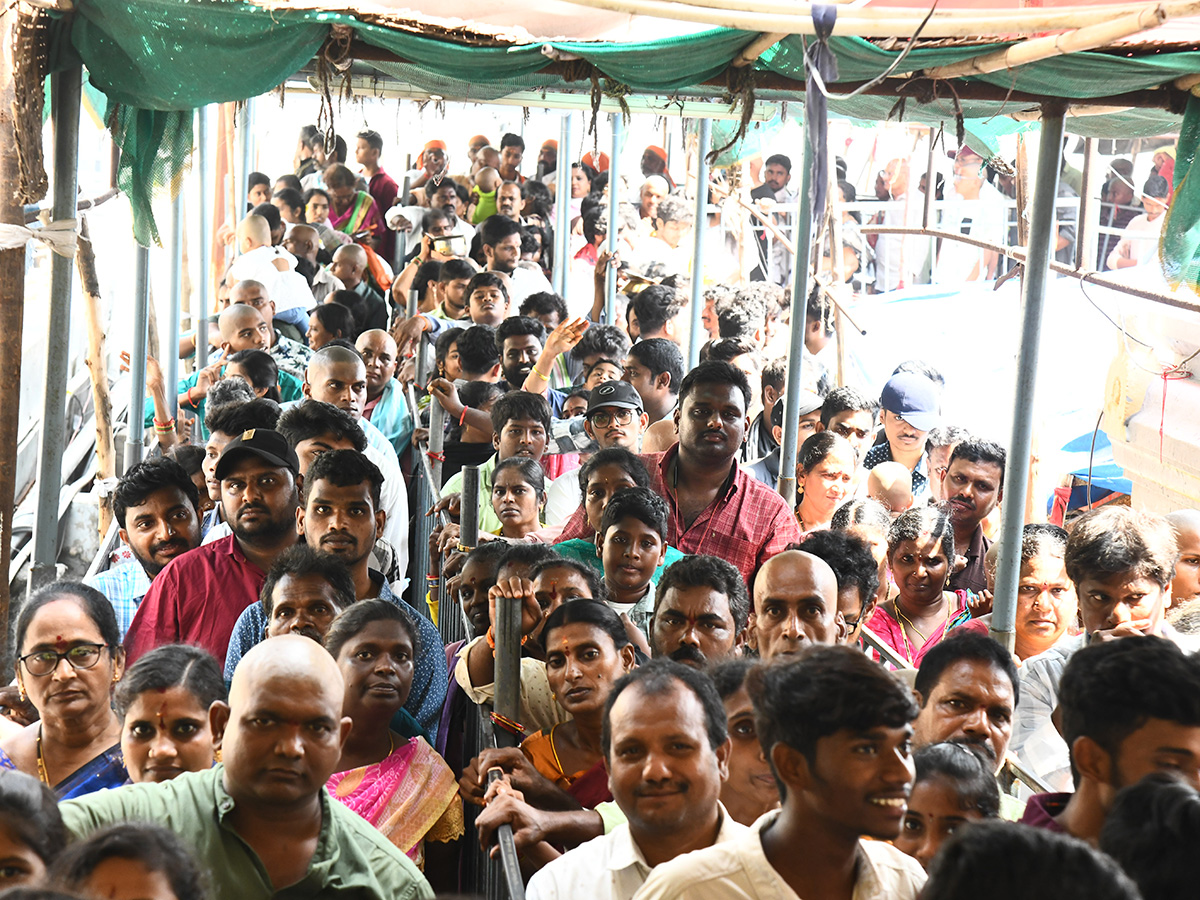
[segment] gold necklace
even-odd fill
[[[40,781],[49,787],[51,786],[48,776],[42,752],[42,732],[40,726],[36,741],[38,776]]]

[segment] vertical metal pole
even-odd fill
[[[393,270],[397,275],[401,272],[407,252],[407,233],[403,231],[396,232],[392,264]],[[411,180],[408,172],[412,167],[406,164],[406,172],[402,184],[399,204],[404,205],[411,189]],[[381,212],[386,215],[387,209]]]
[[[183,186],[172,202],[171,221],[171,290],[165,342],[161,352],[165,355],[163,376],[167,395],[168,411],[172,419],[177,415],[177,390],[179,366],[179,354],[178,350],[183,288]]]
[[[251,100],[247,99],[238,114],[241,171],[239,177],[241,188],[237,201],[238,205],[235,212],[235,218],[239,221],[245,214],[244,210],[249,190],[249,183],[248,179],[251,171],[252,150],[250,133],[250,106]]]
[[[520,598],[498,597],[494,622],[495,654],[495,700],[494,707],[496,712],[515,721],[520,721],[520,661],[521,631],[521,602]]]
[[[811,160],[813,156],[806,129],[803,148],[802,181],[797,201],[795,255],[793,262],[793,280],[791,296],[791,333],[784,401],[785,405],[778,491],[790,505],[794,505],[796,494],[796,465],[798,445],[800,390],[805,349],[806,313],[811,267],[812,220],[813,214],[810,201],[812,186]],[[820,173],[820,177],[826,177],[826,173]]]
[[[709,173],[708,156],[711,140],[711,120],[703,117],[699,122],[696,191],[693,231],[693,259],[691,285],[690,335],[688,349],[688,368],[692,370],[698,363],[703,331],[702,317],[704,304],[703,263],[703,246],[707,228],[707,208]]]
[[[555,179],[556,185],[556,196],[553,273],[553,290],[563,297],[566,292],[569,247],[570,209],[572,174],[571,163],[575,157],[571,151],[572,131],[572,114],[568,112],[562,115]]]
[[[1085,267],[1092,268],[1097,258],[1099,214],[1100,208],[1099,196],[1102,168],[1093,138],[1085,138],[1084,165],[1076,227],[1076,244],[1074,261],[1077,270]]]
[[[59,523],[59,506],[62,478],[62,458],[65,441],[65,410],[73,281],[73,260],[53,253],[51,261],[51,287],[46,339],[46,371],[39,447],[38,496],[34,534],[33,558],[28,588],[32,591],[55,579]],[[78,183],[78,147],[82,69],[77,66],[52,75],[52,112],[54,124],[54,174],[53,221],[58,222],[75,218]]]
[[[1025,264],[1021,338],[1016,369],[1017,380],[1013,406],[1013,421],[1005,476],[1000,549],[990,632],[991,636],[1012,652],[1015,645],[1015,623],[1021,544],[1033,433],[1033,421],[1043,309],[1050,261],[1053,257],[1051,242],[1054,228],[1055,208],[1061,164],[1064,104],[1043,104],[1040,142],[1032,207],[1029,253]]]
[[[210,170],[211,158],[208,136],[208,106],[198,109],[198,162],[200,171],[199,194],[199,209],[200,249],[199,260],[200,272],[198,301],[193,306],[193,323],[196,333],[196,369],[202,369],[208,366],[208,319],[212,304],[211,261],[212,239],[212,174]],[[168,388],[174,391],[174,384]]]
[[[138,246],[136,253],[134,304],[134,331],[130,362],[131,374],[130,399],[124,461],[125,472],[143,458],[144,429],[145,367],[149,311],[149,248]],[[173,391],[175,386],[168,386]]]
[[[444,439],[446,411],[437,400],[431,397],[429,409],[430,417],[428,451],[430,455],[431,470],[433,483],[432,487],[433,492],[440,495],[443,482],[442,473],[443,467],[442,456],[444,445]]]
[[[617,251],[619,199],[619,158],[623,126],[622,114],[618,113],[610,116],[612,127],[612,144],[609,169],[609,182],[608,229],[606,243],[610,256]],[[605,324],[615,324],[616,293],[617,281],[615,269],[610,269],[607,275],[606,284]]]
[[[478,466],[464,466],[462,470],[462,487],[460,517],[460,543],[465,547],[472,549],[478,546],[479,530],[478,499],[480,482]]]

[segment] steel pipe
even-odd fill
[[[698,152],[695,209],[693,227],[693,258],[691,284],[691,309],[690,336],[688,350],[688,369],[694,368],[698,364],[703,332],[702,318],[704,305],[703,264],[704,239],[706,232],[706,219],[709,172],[708,157],[711,141],[711,119],[703,118],[699,123],[697,154]]]
[[[58,544],[60,495],[63,480],[62,465],[66,423],[65,418],[74,263],[70,258],[51,254],[51,285],[46,338],[46,365],[38,459],[37,498],[32,565],[29,581],[30,592],[55,579]],[[53,221],[58,222],[75,219],[78,188],[78,151],[82,69],[76,66],[52,75],[52,113],[54,128],[54,176]]]
[[[1015,618],[1026,495],[1028,486],[1043,310],[1051,260],[1058,183],[1061,166],[1064,108],[1062,104],[1044,105],[1031,218],[1029,251],[1025,262],[1021,336],[1016,370],[1017,380],[1013,406],[1013,421],[1005,471],[1000,548],[990,628],[990,635],[1012,652],[1015,645]]]
[[[784,400],[785,405],[778,491],[790,505],[794,505],[796,498],[796,465],[798,445],[800,393],[805,350],[806,312],[811,266],[811,252],[813,217],[810,199],[812,187],[812,164],[813,154],[806,127],[803,148],[802,178],[801,187],[797,200],[796,223],[796,254],[793,260],[793,277],[791,307],[791,330]]]
[[[149,299],[149,248],[138,246],[136,250],[134,305],[134,328],[133,343],[130,356],[131,383],[127,433],[124,454],[125,472],[142,460],[144,452],[144,428],[145,368],[148,338]]]
[[[612,127],[612,143],[609,166],[608,229],[606,237],[606,246],[610,257],[617,252],[617,247],[619,212],[619,159],[623,127],[622,115],[618,113],[610,116]],[[616,306],[617,272],[611,266],[606,274],[605,311],[605,324],[615,324]]]
[[[200,240],[199,265],[200,271],[198,299],[192,307],[192,321],[196,334],[196,369],[202,369],[208,366],[208,318],[211,309],[212,293],[211,274],[212,266],[211,254],[212,248],[212,175],[210,167],[212,161],[208,138],[208,106],[198,109],[198,127],[197,132],[199,179],[199,222]],[[170,384],[169,389],[174,390],[175,386]]]

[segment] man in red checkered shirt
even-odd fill
[[[670,511],[668,543],[689,554],[706,554],[721,557],[736,566],[748,583],[761,564],[800,538],[799,525],[784,499],[737,465],[737,457],[750,421],[746,412],[753,395],[745,373],[726,362],[710,361],[699,364],[683,379],[674,419],[679,439],[677,444],[665,452],[642,456],[650,475],[652,489],[667,499]]]

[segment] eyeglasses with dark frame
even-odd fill
[[[602,428],[607,427],[611,422],[615,421],[617,425],[629,425],[634,416],[634,409],[623,408],[613,412],[602,410],[589,414],[588,419],[596,426]]]
[[[106,643],[78,643],[64,652],[52,650],[40,650],[18,658],[30,675],[36,677],[48,676],[56,670],[60,662],[65,658],[75,670],[87,670],[93,668],[99,661],[103,650],[109,647]]]

